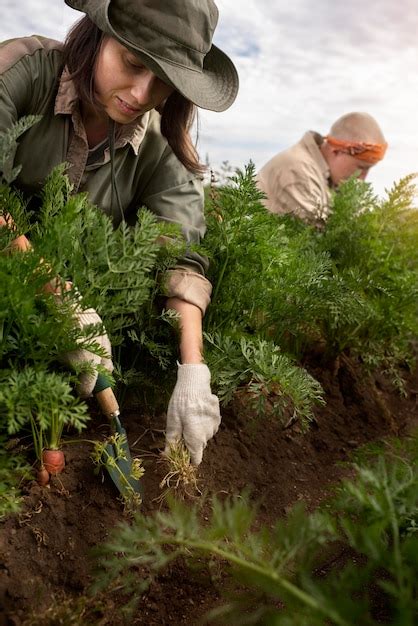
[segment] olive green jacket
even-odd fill
[[[15,184],[29,195],[38,192],[53,167],[63,162],[68,162],[67,174],[74,186],[74,192],[87,191],[91,201],[108,214],[116,226],[121,220],[119,204],[112,198],[111,161],[108,148],[99,158],[88,164],[89,148],[85,131],[80,114],[79,101],[73,82],[69,80],[62,62],[62,43],[37,36],[8,40],[0,45],[0,132],[7,130],[17,119],[30,114],[42,115],[41,119],[20,138],[14,161],[23,166]],[[191,173],[181,164],[160,132],[160,114],[153,110],[132,123],[118,127],[113,158],[116,184],[126,222],[133,223],[139,207],[145,206],[162,220],[180,224],[187,242],[198,243],[205,232],[203,209],[203,191],[201,178]],[[208,260],[191,251],[178,264],[175,270],[170,271],[166,282],[167,296],[175,296],[199,306],[204,313],[210,298],[211,285],[204,275]]]

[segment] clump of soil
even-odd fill
[[[327,404],[316,410],[315,421],[305,435],[296,423],[284,430],[273,418],[259,419],[236,406],[224,411],[221,429],[208,446],[198,472],[199,486],[204,494],[227,496],[247,489],[258,506],[260,523],[272,524],[296,502],[302,499],[311,510],[329,493],[329,488],[350,471],[341,462],[349,460],[351,451],[367,442],[393,435],[403,436],[416,424],[418,415],[417,403],[418,381],[417,372],[409,376],[407,397],[403,399],[383,376],[366,377],[362,368],[355,360],[345,357],[337,364],[322,365],[311,361],[308,368],[324,387]],[[110,478],[94,475],[90,444],[78,441],[65,447],[66,469],[44,489],[34,481],[25,486],[22,512],[6,520],[1,529],[0,542],[0,585],[1,623],[10,626],[61,624],[122,624],[123,597],[117,594],[87,597],[94,564],[90,549],[107,541],[110,532],[125,516]],[[201,622],[203,614],[220,602],[220,581],[205,568],[192,571],[179,561],[157,578],[142,596],[135,616],[128,623],[161,626],[192,625]],[[143,458],[145,469],[143,514],[150,514],[159,507],[160,485],[165,471],[158,454],[163,447],[164,415],[152,419],[143,413],[141,408],[132,404],[122,412],[132,452]],[[92,422],[83,438],[92,439],[101,437],[104,421],[92,402]]]

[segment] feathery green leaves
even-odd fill
[[[417,444],[415,440],[393,444],[382,450],[366,452],[355,466],[356,478],[342,484],[336,496],[310,515],[300,506],[295,507],[285,520],[281,520],[272,528],[255,528],[255,512],[245,497],[238,496],[224,502],[214,498],[211,502],[209,520],[205,503],[206,524],[200,521],[199,510],[195,507],[171,500],[168,512],[156,512],[152,517],[137,517],[130,525],[124,524],[118,527],[107,544],[96,551],[100,566],[96,575],[95,589],[118,583],[118,590],[136,595],[139,583],[142,589],[171,562],[181,556],[193,563],[203,558],[215,560],[224,572],[223,589],[232,587],[224,581],[227,574],[238,583],[237,590],[224,605],[211,613],[211,617],[220,617],[236,624],[264,624],[321,626],[325,623],[346,626],[359,622],[364,626],[376,626],[379,622],[376,589],[380,590],[386,615],[385,622],[398,626],[413,626],[417,608],[415,581],[417,560],[418,536],[413,529],[418,513],[416,497],[418,483]],[[333,567],[337,552],[339,567]]]

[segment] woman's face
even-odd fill
[[[141,63],[137,56],[116,40],[110,37],[105,37],[102,43],[95,66],[94,79],[95,94],[97,99],[103,107],[109,117],[118,123],[123,124],[130,123],[143,114],[161,104],[174,90],[163,82]]]

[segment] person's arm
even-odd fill
[[[16,38],[0,43],[0,132],[8,131],[22,116],[42,114],[42,106],[48,93],[41,92],[46,84],[50,86],[51,81],[46,79],[52,75],[51,60],[47,54],[48,48],[56,50],[58,44],[45,39],[34,36],[32,37]]]
[[[209,369],[203,360],[202,318],[210,299],[211,285],[204,275],[208,260],[195,252],[188,251],[175,267],[168,271],[164,280],[164,291],[167,296],[166,307],[179,313],[179,345],[180,361],[177,370],[177,381],[170,399],[167,411],[166,440],[165,454],[170,454],[171,447],[183,439],[194,465],[200,465],[207,442],[217,433],[221,420],[219,402],[216,395],[212,394],[210,383],[211,377]],[[205,224],[203,212],[203,193],[201,181],[195,176],[186,171],[171,152],[165,152],[164,169],[159,176],[153,176],[153,184],[148,187],[149,194],[144,202],[161,220],[179,223],[187,243],[198,243],[205,232]]]
[[[202,328],[202,314],[200,308],[181,299],[175,297],[167,299],[166,308],[176,310],[180,317],[180,338],[179,349],[182,364],[197,364],[202,363],[203,359],[202,354],[203,349]]]
[[[180,316],[180,334],[179,347],[182,363],[178,365],[177,382],[171,397],[167,411],[166,446],[165,452],[169,455],[171,446],[183,439],[190,453],[191,462],[196,465],[200,464],[207,442],[217,433],[221,420],[219,401],[216,395],[212,394],[210,384],[210,372],[207,366],[203,361],[202,320],[201,308],[177,298],[168,298],[167,307],[178,312]]]
[[[167,298],[166,306],[178,312],[180,317],[179,350],[181,362],[177,369],[177,381],[169,402],[167,413],[166,442],[165,452],[169,454],[171,445],[183,439],[190,453],[191,462],[196,465],[200,464],[206,444],[218,430],[221,419],[218,397],[211,392],[209,369],[203,360],[202,319],[210,300],[211,285],[204,275],[208,265],[207,259],[192,248],[194,244],[198,244],[205,233],[204,197],[201,177],[190,172],[181,164],[167,144],[157,162],[148,181],[138,199],[138,204],[143,204],[161,220],[180,225],[187,245],[185,255],[163,277],[163,291]],[[151,149],[155,150],[155,143],[162,140],[160,134],[154,130]]]
[[[26,251],[31,248],[29,240],[27,239],[25,235],[21,235],[13,239],[10,243],[10,250],[17,250]],[[10,230],[14,230],[15,226],[12,218],[9,214],[0,215],[0,227],[4,226],[10,229]]]

